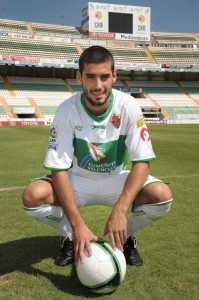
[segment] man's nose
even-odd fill
[[[101,88],[102,86],[102,81],[100,77],[96,77],[95,80],[95,87],[97,88]]]

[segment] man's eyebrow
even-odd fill
[[[85,73],[85,76],[97,76],[93,73]]]
[[[93,73],[86,73],[85,76],[88,77],[106,77],[106,78],[111,76],[111,74],[109,73],[102,74],[98,75]]]

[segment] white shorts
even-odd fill
[[[96,181],[96,177],[92,179],[93,178],[86,178],[78,175],[70,174],[70,179],[72,187],[74,192],[78,207],[93,205],[114,206],[121,194],[128,175],[130,171],[124,171],[117,175],[105,176],[107,177],[101,176]],[[157,182],[164,182],[160,180],[150,175],[143,186],[143,188],[152,183]],[[41,177],[35,179],[37,180],[41,179],[51,182],[51,175],[43,176]]]

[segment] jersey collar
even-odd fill
[[[87,108],[85,104],[84,98],[84,94],[82,92],[81,97],[81,103],[83,106],[87,114],[93,119],[98,122],[102,122],[110,113],[112,109],[113,105],[114,96],[112,92],[111,91],[110,98],[110,104],[108,108],[104,114],[99,116],[93,115]]]

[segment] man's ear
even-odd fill
[[[113,76],[113,83],[116,82],[117,78],[117,74],[115,70],[114,69]]]
[[[81,74],[79,70],[77,70],[76,75],[76,80],[80,83],[82,83],[82,79]]]

